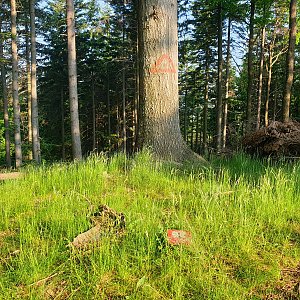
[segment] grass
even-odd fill
[[[126,159],[122,154],[108,159],[102,156],[89,158],[85,163],[59,164],[37,168],[27,168],[22,179],[0,182],[0,299],[196,299],[298,299],[293,289],[297,282],[300,253],[300,165],[257,161],[241,155],[229,160],[215,161],[212,169],[177,168],[171,165],[155,163],[149,154],[141,153],[132,159]],[[80,233],[90,228],[89,217],[91,205],[105,204],[126,215],[126,235],[120,239],[104,238],[97,246],[75,251],[65,246]],[[169,246],[166,241],[166,232],[168,228],[190,230],[193,238],[190,246]]]

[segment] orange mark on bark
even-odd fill
[[[176,68],[173,61],[170,57],[169,55],[165,54],[163,55],[157,59],[157,61],[151,66],[150,71],[151,74],[162,73],[176,73]]]

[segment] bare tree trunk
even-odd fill
[[[79,117],[78,106],[77,78],[77,70],[76,53],[75,30],[75,13],[73,0],[66,0],[67,6],[67,24],[68,46],[68,61],[69,83],[69,92],[70,104],[71,126],[72,146],[73,158],[76,160],[82,160],[81,140],[80,133]]]
[[[273,51],[270,45],[269,50],[269,58],[268,75],[267,88],[265,106],[265,126],[267,127],[269,124],[269,105],[270,99],[271,85],[272,75],[273,57]]]
[[[0,61],[1,69],[1,79],[3,98],[4,119],[4,124],[5,144],[5,154],[6,166],[7,168],[11,167],[10,145],[9,121],[8,103],[8,99],[6,81],[6,70],[4,61]],[[2,18],[0,18],[0,59],[4,59],[3,48],[3,43],[4,39],[2,37]],[[2,8],[2,0],[0,2],[0,8]]]
[[[37,87],[37,76],[36,72],[37,68],[36,57],[36,41],[35,18],[35,0],[30,0],[30,13],[31,35],[31,100],[32,112],[31,116],[32,130],[32,137],[33,157],[37,164],[41,164],[41,155],[39,135],[39,129],[38,110]]]
[[[109,150],[111,150],[111,111],[110,94],[110,81],[108,69],[106,64],[107,76],[107,114],[108,128],[107,126],[108,142]]]
[[[123,147],[123,152],[126,153],[127,151],[127,143],[126,126],[126,84],[125,79],[126,81],[125,74],[125,68],[126,68],[124,60],[123,60],[122,80],[122,124],[122,129]],[[122,58],[124,59],[124,57]]]
[[[220,2],[218,9],[218,69],[217,90],[217,94],[216,113],[217,117],[216,122],[216,146],[217,152],[220,152],[222,144],[222,71],[223,67],[222,44],[222,37],[223,33],[222,22],[222,5]]]
[[[264,25],[261,31],[261,48],[260,59],[259,78],[258,91],[257,110],[257,116],[256,129],[257,131],[260,127],[261,111],[262,95],[263,79],[264,61],[264,53],[265,41],[265,37],[266,29]]]
[[[286,80],[285,91],[283,101],[283,107],[282,118],[283,122],[288,122],[290,117],[290,107],[291,91],[293,82],[295,58],[295,46],[296,42],[297,24],[296,16],[297,14],[296,10],[297,6],[297,0],[290,0],[290,6],[289,29],[290,29],[289,36],[289,45],[287,54],[286,67]]]
[[[27,83],[27,99],[28,119],[28,141],[30,148],[28,157],[30,161],[31,160],[33,159],[32,146],[32,122],[31,118],[32,116],[31,87],[31,68],[30,55],[29,34],[29,27],[26,19],[25,27],[25,31],[26,53],[26,63]]]
[[[251,0],[250,22],[250,26],[249,24],[250,30],[249,35],[248,56],[248,75],[247,96],[247,101],[246,122],[246,132],[248,132],[252,130],[253,121],[252,118],[252,108],[253,76],[253,59],[254,37],[254,22],[255,4],[255,0]]]
[[[231,18],[228,19],[228,24],[227,43],[227,47],[226,66],[226,70],[225,89],[225,96],[223,108],[223,121],[222,148],[224,149],[226,146],[227,125],[228,113],[228,108],[229,92],[229,88],[230,70],[230,56],[231,32]]]
[[[11,0],[11,32],[12,38],[11,36],[12,46],[12,90],[13,100],[14,122],[14,126],[15,148],[15,157],[16,163],[15,161],[16,168],[21,167],[22,163],[22,156],[21,139],[20,116],[20,105],[19,101],[18,82],[18,63],[17,42],[17,38],[16,19],[17,15],[16,8],[16,4],[15,0]]]
[[[93,70],[91,75],[92,77],[92,119],[93,137],[93,144],[92,149],[93,151],[97,150],[96,143],[96,113],[95,96],[95,88],[94,75]]]
[[[208,151],[208,144],[207,140],[208,130],[208,110],[209,90],[209,50],[207,47],[206,51],[205,70],[205,81],[204,100],[203,119],[203,146],[204,154],[206,155]]]
[[[64,160],[66,159],[65,142],[65,118],[64,101],[64,91],[62,86],[61,89],[61,132],[62,156],[62,160]]]
[[[178,77],[178,45],[177,22],[177,0],[162,1],[152,0],[139,1],[139,16],[140,66],[140,95],[142,103],[142,112],[139,135],[139,146],[150,148],[158,159],[170,160],[181,162],[185,160],[195,160],[206,162],[201,157],[197,155],[189,149],[184,141],[180,131],[179,118]]]

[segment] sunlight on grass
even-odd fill
[[[78,299],[256,299],[263,299],[268,295],[280,295],[277,285],[281,268],[298,266],[300,251],[300,169],[299,165],[288,165],[257,161],[241,155],[227,161],[214,161],[215,169],[193,169],[154,162],[149,153],[141,153],[131,160],[121,155],[110,158],[102,156],[93,156],[83,163],[61,164],[26,169],[24,178],[0,183],[1,218],[0,223],[0,249],[1,253],[0,276],[0,294],[3,299]],[[105,204],[126,215],[126,234],[123,238],[104,237],[98,245],[84,250],[73,250],[67,246],[78,234],[90,228],[89,217],[100,204]],[[168,228],[189,230],[192,234],[192,241],[190,246],[171,246],[167,243],[166,232]]]

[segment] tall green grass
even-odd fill
[[[228,161],[216,161],[212,169],[196,169],[169,165],[155,162],[149,153],[141,153],[130,160],[121,154],[109,159],[103,156],[93,156],[83,163],[63,164],[26,169],[24,179],[0,183],[1,216],[0,221],[0,299],[201,299],[266,299],[267,295],[280,295],[278,284],[282,269],[296,267],[300,257],[300,164],[289,165],[253,160],[241,154]],[[66,246],[78,234],[90,228],[89,216],[99,204],[105,204],[126,215],[126,235],[120,239],[105,237],[97,246],[75,251]],[[166,240],[166,232],[168,228],[190,230],[193,238],[190,246],[169,246]]]

